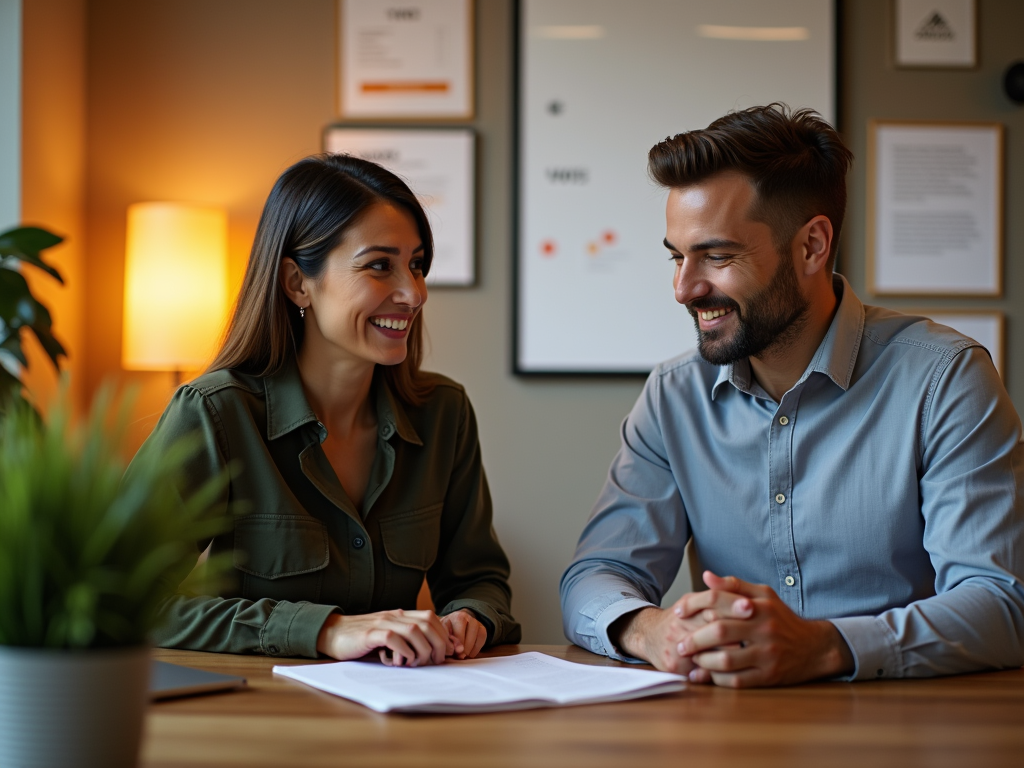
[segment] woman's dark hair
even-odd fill
[[[785,104],[773,103],[728,114],[714,121],[706,128],[676,135],[654,146],[649,152],[648,165],[650,176],[662,186],[673,188],[690,186],[722,171],[735,171],[749,177],[757,194],[750,216],[772,228],[774,248],[781,253],[787,251],[798,229],[815,215],[825,215],[830,221],[835,232],[826,269],[833,269],[846,207],[847,195],[845,177],[854,157],[834,129],[817,113],[809,109],[790,110]]]
[[[369,207],[378,203],[394,205],[412,215],[423,244],[423,274],[428,274],[433,254],[432,234],[425,212],[411,190],[399,177],[375,163],[346,155],[324,154],[305,158],[287,169],[277,180],[267,200],[260,219],[242,285],[222,347],[208,370],[236,369],[248,374],[267,376],[277,373],[302,345],[304,326],[297,307],[288,299],[278,281],[279,266],[283,257],[291,257],[304,275],[315,280],[322,274],[329,253],[338,245],[346,229]],[[423,353],[423,321],[421,312],[409,331],[408,354],[402,363],[382,369],[393,392],[409,404],[420,404],[432,388],[419,371]]]

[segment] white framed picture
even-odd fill
[[[910,67],[969,68],[977,65],[977,45],[975,0],[895,0],[895,62],[898,67]]]
[[[332,126],[325,130],[324,147],[326,152],[348,154],[376,162],[404,179],[426,210],[434,238],[434,257],[427,280],[429,286],[469,286],[475,283],[475,133],[469,128],[371,128]]]
[[[469,120],[474,115],[474,89],[473,0],[404,0],[400,4],[377,0],[339,0],[339,111],[342,118],[369,120],[393,119],[406,120]]]
[[[872,121],[868,128],[867,266],[869,291],[877,295],[998,296],[1002,293],[1003,167],[1003,126],[996,123],[972,123]]]

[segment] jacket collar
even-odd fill
[[[273,440],[308,423],[319,423],[305,396],[296,362],[291,357],[277,373],[264,377],[267,418],[267,440]],[[375,370],[372,388],[376,405],[379,435],[386,440],[396,433],[405,441],[417,445],[423,445],[409,418],[402,403],[392,392],[379,365]],[[326,431],[321,427],[321,443],[326,437]]]
[[[850,385],[863,334],[865,319],[864,306],[843,276],[833,274],[833,289],[839,300],[839,305],[827,332],[798,383],[805,381],[811,373],[821,373],[829,377],[834,383],[845,391]],[[718,375],[711,389],[711,396],[714,400],[721,385],[728,382],[740,391],[760,397],[768,397],[754,381],[748,359],[744,358],[731,364],[719,367]]]

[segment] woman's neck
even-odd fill
[[[318,418],[327,428],[329,433],[340,438],[376,424],[376,413],[372,403],[370,393],[375,365],[371,362],[349,358],[339,359],[328,351],[315,349],[316,344],[304,343],[298,354],[297,362],[301,380],[306,397]]]

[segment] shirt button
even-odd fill
[[[785,426],[789,423],[789,419],[785,416],[780,416],[779,421],[780,425]]]
[[[795,585],[795,578],[792,576],[786,576],[784,580],[786,585],[787,586],[791,587]]]
[[[360,537],[357,537],[352,540],[352,544],[354,548],[359,549],[363,547],[365,543],[364,539]]]
[[[782,504],[785,503],[786,499],[785,495],[781,493],[778,493],[775,497],[775,499],[778,504]]]
[[[275,655],[279,653],[279,649],[276,645],[272,645],[268,647],[268,649],[269,653]]]

